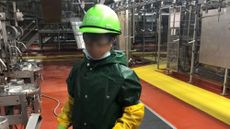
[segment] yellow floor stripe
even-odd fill
[[[156,71],[156,65],[148,65],[142,67],[134,68],[134,70],[138,75],[141,79],[153,85],[170,94],[187,103],[201,110],[218,119],[229,125],[230,125],[230,99],[224,97],[200,88],[188,83],[179,80],[166,75],[162,73]]]

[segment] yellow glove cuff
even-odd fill
[[[141,103],[131,106],[127,107],[124,108],[124,112],[121,118],[118,119],[113,129],[138,129],[143,119],[144,115],[144,105]]]

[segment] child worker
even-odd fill
[[[80,26],[80,30],[83,34],[83,38],[85,43],[86,48],[84,51],[84,59],[74,64],[67,80],[67,84],[69,97],[57,119],[58,121],[58,129],[67,129],[71,126],[75,129],[138,129],[139,125],[140,125],[144,115],[144,105],[139,102],[141,91],[141,85],[139,80],[134,71],[127,67],[127,61],[124,52],[112,50],[112,44],[121,32],[120,23],[117,15],[110,7],[100,4],[96,4],[88,10],[85,16],[84,16],[82,25]]]

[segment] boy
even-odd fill
[[[120,23],[117,14],[110,8],[101,4],[97,4],[88,10],[84,17],[82,27],[81,25],[80,30],[83,34],[83,38],[85,42],[86,48],[84,51],[85,56],[83,60],[74,65],[67,80],[69,98],[58,117],[58,129],[66,129],[72,125],[74,129],[138,129],[144,115],[144,105],[139,102],[141,91],[141,87],[140,82],[136,74],[132,70],[127,67],[127,62],[124,53],[112,50],[112,44],[115,40],[117,35],[121,33]]]

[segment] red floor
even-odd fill
[[[194,108],[170,95],[155,87],[154,87],[147,83],[142,81],[142,85],[143,89],[141,99],[143,103],[144,103],[155,111],[179,129],[230,129],[230,126],[227,125],[210,116],[203,112]]]
[[[196,109],[192,107],[164,92],[142,81],[143,90],[141,100],[147,105],[179,129],[230,129],[230,126],[227,125]],[[65,81],[68,75],[72,63],[60,62],[55,62],[44,65],[44,70],[43,74],[44,80],[42,83],[42,93],[56,98],[60,100],[63,104],[67,97],[66,85]],[[46,98],[42,98],[42,115],[43,119],[42,122],[41,129],[55,129],[57,125],[56,119],[54,116],[52,111],[56,104],[53,100],[50,100]]]
[[[63,104],[66,100],[67,96],[67,92],[66,85],[65,81],[67,77],[70,70],[71,65],[67,64],[63,65],[64,63],[65,62],[60,63],[59,61],[57,64],[46,64],[44,67],[43,76],[44,80],[42,83],[42,94],[43,94],[56,98],[60,100],[62,104],[61,106],[63,106]],[[56,105],[56,102],[52,100],[46,98],[42,98],[42,115],[43,121],[42,119],[41,129],[55,129],[57,125],[56,119],[53,113],[53,110]]]

